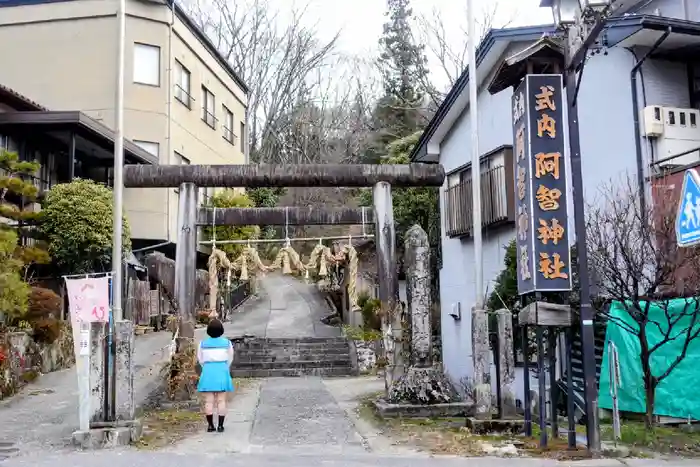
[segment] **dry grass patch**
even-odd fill
[[[161,409],[145,412],[143,418],[143,435],[136,445],[139,449],[158,449],[172,445],[201,430],[203,424],[201,412],[188,409]]]

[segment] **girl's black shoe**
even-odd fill
[[[224,432],[224,424],[225,416],[221,416],[221,414],[218,418],[218,426],[217,431],[220,433]]]
[[[206,419],[208,424],[207,432],[214,432],[217,430],[216,429],[213,423],[213,415],[206,415]]]

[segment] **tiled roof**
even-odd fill
[[[0,85],[0,102],[6,103],[12,107],[19,111],[47,111],[50,110],[25,96],[10,88],[1,84]]]

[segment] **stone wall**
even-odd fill
[[[66,323],[62,323],[58,338],[50,344],[36,343],[28,332],[22,331],[0,333],[0,400],[16,394],[23,386],[32,381],[42,374],[60,370],[71,367],[75,361],[72,335],[70,325]]]
[[[377,359],[381,354],[382,344],[381,340],[373,341],[353,340],[353,344],[357,355],[357,369],[360,374],[373,374],[377,369]],[[439,336],[433,336],[432,356],[434,365],[440,364],[441,360],[441,341]]]

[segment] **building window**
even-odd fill
[[[159,159],[159,143],[139,140],[133,140],[134,143],[142,149],[149,153]]]
[[[215,98],[213,94],[206,87],[202,86],[202,120],[213,129],[217,128],[216,127],[215,106]]]
[[[175,91],[175,98],[191,110],[193,99],[191,95],[191,74],[189,70],[182,65],[179,61],[175,61],[176,76]]]
[[[224,134],[223,136],[230,144],[235,144],[235,136],[233,132],[234,118],[233,114],[224,104],[223,109],[224,119],[223,130]]]
[[[245,154],[245,144],[246,138],[245,127],[245,123],[241,121],[240,126],[240,148],[241,152]]]
[[[133,81],[136,83],[154,86],[160,86],[160,47],[156,46],[139,43],[134,43]]]
[[[482,227],[489,228],[514,221],[515,217],[512,191],[513,187],[513,170],[512,147],[503,147],[496,151],[482,157],[480,165],[481,181]],[[447,187],[443,194],[444,204],[444,211],[442,215],[447,236],[452,237],[471,236],[473,228],[473,219],[471,167],[466,167],[451,173],[447,174]]]

